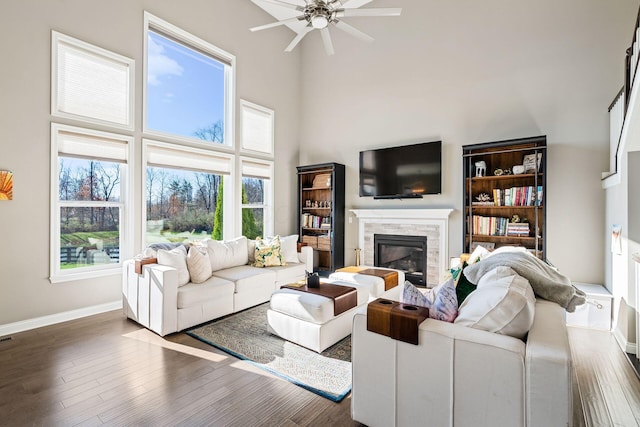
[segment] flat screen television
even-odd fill
[[[360,152],[359,167],[359,193],[360,197],[369,196],[376,198],[418,198],[426,194],[441,194],[441,141],[429,142],[363,151]]]

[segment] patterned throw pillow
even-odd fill
[[[252,266],[259,267],[283,266],[287,265],[281,251],[281,244],[279,236],[275,236],[269,240],[265,240],[259,237],[256,239],[255,256],[254,254],[255,262]]]
[[[416,305],[429,308],[429,317],[434,319],[452,323],[455,319],[458,313],[458,304],[456,294],[456,290],[453,278],[450,279],[434,288],[429,290],[424,294],[409,281],[405,281],[401,302],[408,304]]]

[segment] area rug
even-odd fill
[[[339,403],[350,391],[352,386],[351,361],[351,337],[349,336],[337,343],[320,354],[285,340],[267,331],[267,310],[270,304],[266,303],[192,329],[185,332],[189,335],[291,382],[328,399]]]

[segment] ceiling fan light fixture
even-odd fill
[[[312,16],[311,17],[311,23],[312,27],[318,29],[322,29],[327,27],[329,23],[329,19],[323,14],[321,13],[317,13]]]

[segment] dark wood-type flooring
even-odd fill
[[[119,310],[21,333],[0,341],[0,426],[83,426],[106,425],[124,426],[225,425],[248,426],[342,426],[359,425],[350,419],[350,396],[339,403],[334,403],[283,380],[271,376],[182,333],[161,338],[123,317]],[[575,365],[574,392],[574,426],[640,426],[640,383],[626,358],[609,333],[570,327],[570,336]]]

